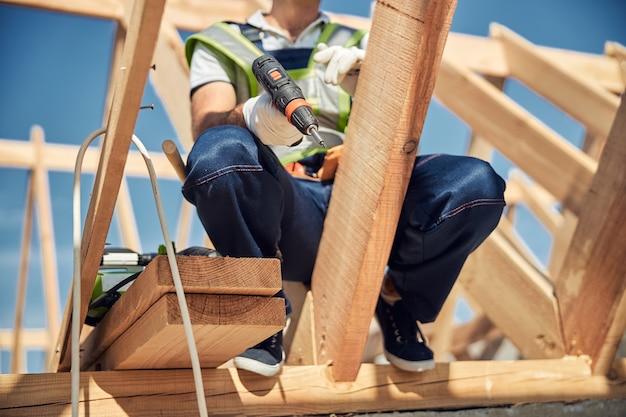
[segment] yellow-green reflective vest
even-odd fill
[[[251,64],[259,56],[265,54],[255,44],[229,23],[219,22],[201,32],[191,35],[186,41],[185,47],[187,60],[190,64],[195,45],[200,42],[214,54],[229,75],[236,91],[238,104],[262,92],[262,88],[258,83],[252,71]],[[321,129],[327,128],[341,132],[345,132],[351,107],[351,97],[342,88],[327,84],[322,80],[325,67],[314,62],[312,57],[317,50],[316,46],[312,51],[306,68],[291,69],[287,71],[294,81],[298,83],[308,101],[312,106],[319,120]],[[358,45],[366,32],[362,30],[357,30],[334,23],[325,24],[317,43],[325,43],[330,46],[338,45],[348,47]],[[293,148],[273,147],[284,164],[292,162],[314,153],[324,151],[310,138],[306,136],[302,143]],[[330,143],[331,147],[339,143]]]

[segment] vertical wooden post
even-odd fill
[[[134,250],[138,252],[142,252],[142,248],[133,208],[132,200],[127,179],[123,178],[120,184],[120,188],[116,205],[116,211],[123,243],[124,247]]]
[[[35,208],[38,219],[42,258],[42,272],[44,293],[46,294],[46,318],[49,337],[46,349],[46,361],[52,357],[54,349],[54,339],[59,332],[60,318],[60,304],[57,271],[52,209],[48,176],[48,171],[43,160],[43,156],[45,142],[43,129],[39,126],[34,126],[31,130],[31,140],[34,144],[36,157],[33,172],[33,182],[35,202]]]
[[[33,209],[35,197],[33,173],[31,171],[26,192],[26,201],[22,239],[20,263],[16,301],[14,327],[14,336],[12,345],[11,372],[12,374],[25,372],[22,337],[23,331],[23,321],[28,274],[28,266],[31,247],[31,238],[33,218]]]
[[[583,201],[577,226],[557,283],[556,292],[560,305],[566,345],[570,354],[588,354],[592,361],[592,368],[595,374],[608,374],[626,325],[626,239],[626,168],[626,101],[622,99],[589,191]]]
[[[411,1],[377,1],[367,53],[355,98],[355,102],[345,143],[345,151],[337,177],[312,282],[319,364],[332,362],[333,377],[339,381],[350,381],[356,378],[382,279],[417,150],[419,139],[432,94],[442,54],[456,4],[456,0],[426,1]]]

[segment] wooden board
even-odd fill
[[[101,148],[100,162],[84,226],[81,248],[80,293],[80,327],[85,319],[90,298],[108,233],[129,149],[150,67],[166,0],[137,0],[132,3],[132,10],[120,68],[106,128],[107,132]],[[55,351],[55,355],[50,364],[50,370],[68,371],[71,363],[71,353],[70,339],[72,316],[73,295],[69,295]]]
[[[319,363],[333,362],[333,376],[339,380],[353,380],[358,371],[400,212],[417,152],[418,144],[456,2],[452,0],[407,2],[393,0],[376,4],[367,55],[363,64],[345,143],[345,149],[337,175],[312,280],[316,332]]]
[[[202,293],[271,296],[277,293],[281,288],[280,261],[275,259],[217,257],[213,258],[197,256],[176,256],[177,262],[185,293]],[[152,305],[164,294],[175,291],[167,256],[157,256],[146,268],[141,275],[106,315],[82,344],[81,369],[88,369],[96,358],[103,352]]]
[[[213,23],[221,20],[243,21],[259,8],[267,9],[269,4],[267,0],[242,0],[217,3],[213,2],[209,4],[200,0],[167,0],[164,19],[172,23],[179,29],[194,32],[201,31]],[[614,93],[619,94],[624,90],[626,77],[620,64],[623,55],[619,52],[623,47],[615,42],[606,42],[606,55],[594,54],[536,45],[537,50],[552,57],[573,71],[588,79],[598,82],[601,86]],[[456,62],[488,76],[505,77],[509,75],[507,61],[500,41],[484,37],[451,32],[445,50],[445,55]],[[84,0],[78,1],[56,0],[3,0],[4,3],[40,8],[62,12],[118,20],[122,19],[122,0]],[[332,21],[345,24],[352,27],[370,30],[371,26],[371,19],[345,14],[329,13]]]
[[[188,294],[186,297],[201,367],[216,367],[281,330],[285,325],[285,306],[283,298],[250,296],[197,294]],[[144,369],[191,368],[191,361],[177,297],[175,293],[166,293],[154,304],[129,328],[113,343],[95,363],[95,368],[104,370],[123,369]]]
[[[467,123],[475,133],[484,138],[513,163],[545,188],[567,207],[577,214],[580,209],[580,202],[590,183],[597,166],[593,159],[569,143],[526,110],[479,75],[449,60],[443,60],[435,92],[444,105]]]
[[[594,371],[603,374],[608,373],[626,326],[626,225],[624,214],[626,209],[626,102],[623,98],[599,162],[599,167],[584,201],[578,223],[557,282],[557,290],[568,352],[572,354],[584,353],[592,358]]]
[[[619,104],[619,97],[607,91],[599,84],[578,73],[550,54],[541,52],[530,42],[503,26],[491,23],[490,30],[490,36],[501,41],[510,72],[510,76],[517,79],[583,124],[593,133],[604,137],[608,135],[615,113]]]
[[[585,359],[570,358],[565,360],[507,361],[473,361],[438,364],[434,370],[419,373],[403,372],[389,365],[363,364],[354,383],[334,383],[328,380],[329,366],[298,366],[284,367],[282,373],[274,378],[266,378],[231,368],[203,369],[203,379],[210,415],[323,415],[412,410],[454,409],[504,405],[534,402],[572,402],[590,399],[626,399],[626,360],[617,361],[614,379],[591,375],[588,363]],[[191,370],[129,370],[129,371],[82,372],[80,406],[80,414],[92,417],[135,416],[198,416]],[[47,417],[70,416],[70,373],[0,375],[0,416],[23,417]]]
[[[516,346],[524,359],[561,358],[565,353],[562,339],[560,318],[557,302],[553,289],[546,279],[511,246],[498,231],[494,231],[470,257],[459,278],[467,294],[479,304],[487,316]]]
[[[33,143],[24,141],[0,139],[0,166],[6,167],[33,168],[38,164],[46,167],[50,171],[74,172],[76,156],[80,146],[54,143],[45,143],[41,145],[42,150],[40,155],[37,155],[37,146]],[[130,150],[124,172],[125,176],[140,177],[146,177],[148,173],[145,162],[138,151]],[[155,169],[156,175],[159,179],[178,179],[177,174],[165,155],[157,153],[150,156]],[[95,173],[98,168],[98,150],[92,147],[86,150],[83,163],[83,173]]]

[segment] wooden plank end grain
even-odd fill
[[[176,259],[185,293],[252,295],[271,297],[281,289],[280,261],[276,259],[214,257],[196,256],[183,256],[177,255]],[[137,279],[107,313],[93,331],[82,344],[81,369],[89,369],[94,360],[101,354],[129,327],[164,294],[175,291],[169,263],[166,256],[162,255],[152,260]]]
[[[330,369],[326,366],[286,366],[278,377],[268,378],[230,368],[202,369],[203,382],[213,415],[324,415],[443,409],[447,410],[508,405],[531,402],[574,402],[591,399],[622,399],[626,397],[626,363],[624,359],[615,362],[616,372],[612,379],[591,375],[588,362],[583,358],[569,358],[561,360],[509,361],[469,361],[437,364],[435,369],[421,373],[403,372],[390,365],[363,364],[354,382],[333,383],[327,379]],[[188,416],[197,414],[193,378],[189,369],[139,370],[88,372],[81,373],[80,415],[99,416],[127,416],[148,415]],[[70,375],[66,373],[0,375],[0,415],[26,417],[70,416]]]
[[[186,297],[201,367],[217,367],[252,346],[281,330],[285,325],[285,306],[283,298],[228,295],[196,294],[187,294]],[[150,369],[191,368],[191,361],[177,297],[175,293],[167,293],[156,302],[102,354],[95,364],[95,368],[104,370],[123,369]]]

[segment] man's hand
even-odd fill
[[[324,82],[335,85],[340,85],[353,97],[358,79],[358,72],[365,56],[365,50],[359,48],[355,46],[348,48],[340,46],[329,46],[321,42],[318,46],[318,51],[313,58],[315,62],[326,66],[325,77]]]
[[[273,104],[269,95],[264,92],[258,96],[248,99],[243,106],[243,116],[248,129],[252,132],[266,145],[280,145],[291,146],[302,140],[302,135]]]

